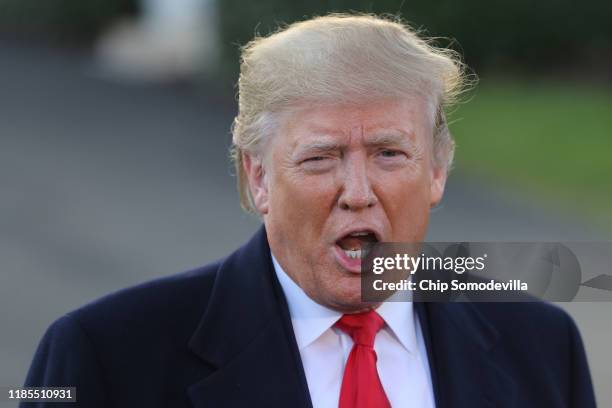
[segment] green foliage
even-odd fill
[[[612,161],[610,155],[612,146],[612,91],[581,86],[493,81],[483,78],[480,85],[469,102],[462,105],[451,117],[451,130],[457,141],[456,162],[459,169],[497,182],[502,181],[513,187],[550,202],[551,198],[566,209],[581,210],[612,225],[612,191],[610,179],[612,172]]]
[[[138,0],[0,0],[0,24],[1,30],[19,36],[42,37],[50,41],[59,41],[77,43],[86,43],[92,40],[111,22],[120,17],[135,14],[138,8]]]
[[[605,75],[612,67],[612,62],[609,57],[612,53],[612,2],[601,0],[585,0],[581,2],[566,0],[441,0],[437,1],[385,0],[314,0],[307,2],[291,2],[284,0],[260,0],[251,2],[240,0],[219,0],[221,33],[223,51],[223,72],[226,79],[236,80],[238,69],[238,45],[243,45],[258,32],[263,35],[275,30],[279,23],[288,23],[331,12],[359,11],[364,12],[399,14],[416,28],[426,28],[426,35],[456,38],[468,64],[478,72],[500,70],[521,73],[537,71],[545,73],[567,69],[591,71],[594,65]]]

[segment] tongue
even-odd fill
[[[359,238],[355,237],[347,237],[340,239],[337,243],[342,249],[347,250],[354,250],[361,249],[363,240]]]

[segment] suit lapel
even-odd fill
[[[227,259],[219,268],[210,302],[204,315],[189,344],[190,349],[213,368],[212,373],[189,388],[189,394],[194,407],[289,406],[296,407],[311,407],[308,389],[292,327],[285,298],[273,272],[265,230],[263,226],[250,241]]]
[[[515,385],[510,377],[497,366],[492,352],[498,338],[499,334],[478,311],[472,303],[415,303],[425,339],[437,408],[486,407],[514,407]]]

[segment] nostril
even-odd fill
[[[374,194],[372,194],[369,202],[368,207],[372,207],[378,203],[378,199],[376,195]]]
[[[378,199],[371,185],[351,184],[349,185],[345,185],[339,192],[337,204],[339,208],[346,210],[355,211],[373,207],[377,204]]]
[[[354,211],[373,207],[379,202],[376,196],[372,195],[372,196],[366,198],[360,199],[339,199],[338,206],[343,210],[347,210]]]

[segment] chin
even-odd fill
[[[371,309],[376,308],[378,305],[370,302],[362,302],[360,296],[356,299],[348,299],[339,301],[333,308],[333,309],[343,313],[356,313],[365,311]]]
[[[353,287],[338,291],[337,288],[333,292],[329,294],[328,299],[327,306],[333,309],[343,312],[356,312],[368,309],[372,307],[371,303],[362,301],[360,284],[357,288]]]

